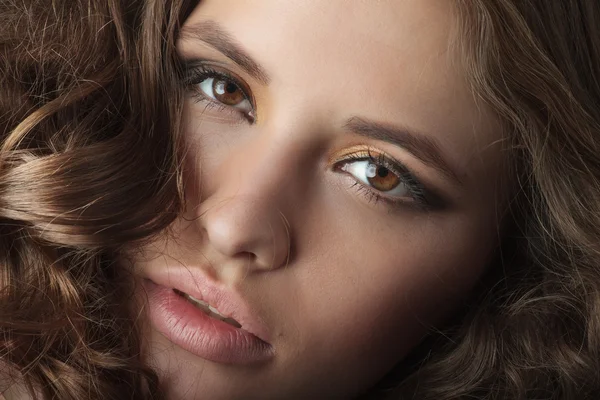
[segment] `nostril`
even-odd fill
[[[240,253],[239,257],[251,263],[255,262],[257,259],[257,255],[251,252],[244,252]]]

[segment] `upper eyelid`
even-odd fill
[[[401,162],[397,160],[393,157],[381,151],[368,148],[346,153],[332,160],[331,163],[335,165],[348,160],[370,160],[377,163],[382,163],[390,165],[394,173],[401,174],[409,174],[413,176],[415,180],[420,181],[412,171]]]
[[[196,60],[185,64],[184,69],[184,78],[187,82],[190,78],[192,79],[200,75],[213,75],[218,76],[232,80],[241,88],[245,90],[249,90],[249,86],[242,78],[237,76],[234,72],[228,70],[224,67],[212,63],[199,60]]]
[[[433,168],[439,171],[443,176],[447,177],[449,182],[459,187],[463,186],[462,180],[449,165],[442,153],[441,146],[438,141],[430,135],[416,131],[408,127],[398,126],[382,122],[371,120],[358,116],[354,116],[345,121],[344,128],[355,134],[373,139],[390,143],[407,151],[420,160],[429,167]]]
[[[231,69],[232,66],[216,60],[200,58],[195,58],[193,59],[182,59],[182,63],[184,75],[191,71],[199,70],[208,68],[218,74],[222,74],[223,76],[231,79],[240,84],[239,86],[246,91],[251,91],[250,84],[237,73]]]
[[[345,156],[346,158],[335,161],[334,164],[337,164],[350,161],[366,161],[368,160],[373,162],[384,166],[389,169],[394,173],[402,177],[408,174],[416,181],[420,182],[408,168],[402,163],[382,153],[374,156],[367,152],[363,153],[355,153]]]

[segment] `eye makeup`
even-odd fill
[[[384,203],[387,207],[397,208],[411,206],[424,211],[440,210],[447,204],[436,191],[428,188],[404,165],[385,153],[372,147],[359,147],[355,146],[338,155],[331,161],[332,169],[337,172],[349,175],[356,181],[352,186],[371,203]],[[398,178],[399,182],[406,190],[407,196],[392,196],[368,183],[352,174],[346,166],[353,163],[365,162],[369,163],[374,175],[378,169],[383,169],[385,174],[391,173]]]

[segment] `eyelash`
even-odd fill
[[[411,204],[421,210],[429,210],[436,207],[439,203],[437,196],[428,191],[424,186],[408,169],[398,162],[393,160],[384,154],[370,148],[364,151],[353,153],[334,163],[334,169],[351,176],[356,182],[351,186],[368,201],[374,204],[381,202],[393,208],[406,207],[407,201],[401,198],[392,198],[375,189],[368,186],[341,169],[345,164],[362,161],[368,161],[376,165],[384,167],[399,177],[402,185],[404,185],[409,192],[412,199]]]
[[[240,80],[231,74],[225,71],[218,71],[205,64],[198,62],[189,62],[184,64],[184,76],[183,81],[186,88],[192,95],[196,102],[207,102],[206,108],[215,108],[220,112],[229,112],[237,115],[251,124],[255,123],[255,103],[254,99],[246,85],[242,84]],[[226,80],[236,85],[243,93],[246,98],[250,103],[252,107],[251,113],[242,112],[226,105],[222,104],[207,96],[197,87],[200,83],[209,78]]]

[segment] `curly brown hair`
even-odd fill
[[[136,310],[124,306],[134,293],[129,272],[114,260],[125,243],[138,242],[164,230],[183,207],[178,133],[183,100],[174,45],[178,28],[196,2],[180,0],[36,1],[0,2],[0,170],[0,365],[8,376],[41,397],[51,399],[133,399],[161,398],[157,375],[143,364]],[[510,219],[500,254],[461,313],[446,328],[434,333],[372,393],[372,398],[433,399],[600,399],[600,3],[596,0],[455,0],[460,29],[459,48],[477,100],[491,106],[503,122],[505,147],[517,193],[510,203]]]
[[[167,226],[179,212],[177,134],[181,104],[174,44],[177,27],[193,5],[187,1],[106,0],[8,1],[0,2],[0,266],[0,367],[6,385],[17,380],[21,387],[48,399],[125,399],[160,398],[156,375],[142,364],[135,317],[124,305],[133,292],[126,270],[117,267],[114,256],[122,244],[143,239]],[[19,395],[7,391],[6,397]]]

